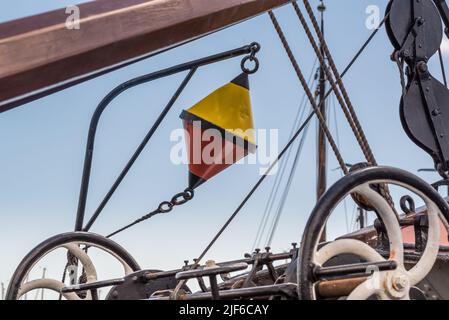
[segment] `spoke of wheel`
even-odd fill
[[[404,269],[404,260],[402,234],[397,218],[388,201],[377,192],[370,188],[370,184],[378,183],[380,182],[370,182],[357,187],[353,191],[366,198],[380,216],[386,228],[388,237],[390,244],[390,260],[395,260],[398,264],[398,268]]]
[[[52,279],[36,279],[38,280],[33,280],[22,284],[22,285],[18,294],[19,298],[29,292],[36,289],[46,289],[54,291],[60,293],[62,288],[65,287],[65,284],[59,281]],[[74,293],[63,293],[62,295],[69,300],[82,300]]]
[[[407,273],[410,280],[411,285],[414,286],[425,278],[432,269],[437,259],[438,254],[439,250],[440,238],[440,220],[438,214],[439,210],[431,200],[421,197],[425,200],[425,204],[427,208],[428,224],[429,224],[427,240],[426,246],[424,251],[420,259],[416,265],[411,269]]]
[[[379,262],[385,260],[378,252],[371,247],[365,243],[358,240],[350,239],[342,239],[331,242],[323,247],[316,253],[314,262],[318,265],[322,265],[334,257],[345,254],[351,254],[363,259],[369,262]]]

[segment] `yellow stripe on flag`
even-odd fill
[[[239,85],[233,83],[229,83],[216,90],[189,109],[188,112],[197,116],[255,145],[256,143],[254,129],[253,116],[251,106],[249,90]]]

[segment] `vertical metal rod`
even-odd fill
[[[327,150],[326,137],[324,132],[320,126],[318,127],[317,156],[317,200],[325,193],[327,186]],[[325,120],[326,120],[327,116],[326,103],[325,104],[326,94],[326,76],[325,71],[326,65],[321,64],[320,68],[319,83],[319,102],[320,110]],[[318,8],[321,14],[321,31],[324,36],[324,12],[326,8],[322,0]],[[326,234],[326,227],[325,227],[321,236],[320,242],[325,242],[327,237]],[[320,48],[322,56],[325,57],[325,53],[323,43],[321,43]]]
[[[170,100],[157,119],[136,150],[106,195],[86,225],[83,229],[83,231],[88,231],[96,220],[110,199],[129,171],[132,166],[140,155],[150,140],[151,138],[175,103],[193,76],[197,69],[198,68],[192,68],[189,72]]]
[[[216,276],[214,275],[209,277],[210,282],[211,292],[213,300],[219,300],[220,298],[219,294],[219,290]]]
[[[28,293],[25,293],[23,300],[28,300]],[[27,274],[25,281],[26,284],[29,280],[29,274]]]
[[[5,297],[5,287],[3,281],[1,284],[1,295],[3,301]]]
[[[47,269],[46,269],[44,266],[43,271],[42,279],[45,279]],[[41,291],[41,300],[44,300],[44,288],[42,288]]]
[[[365,227],[365,223],[366,217],[365,210],[359,207],[358,210],[358,217],[360,229],[366,228]]]

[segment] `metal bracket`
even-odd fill
[[[441,155],[441,161],[439,171],[443,170],[445,172],[449,170],[448,164],[449,160],[449,134],[446,122],[445,124],[441,116],[442,112],[437,103],[434,91],[432,87],[431,79],[432,79],[428,71],[427,63],[423,62],[418,63],[416,67],[418,76],[419,83],[423,100],[430,118]]]

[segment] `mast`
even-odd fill
[[[317,200],[325,193],[327,186],[327,148],[326,137],[324,132],[320,126],[318,126],[317,155]],[[319,100],[320,110],[326,120],[327,117],[326,110],[325,96],[326,90],[326,84],[325,65],[320,65],[319,84]],[[321,31],[324,36],[324,13],[326,8],[322,0],[318,7],[321,17]],[[323,242],[326,241],[326,229],[325,227],[320,240]],[[321,51],[322,56],[325,57],[325,53],[322,42],[320,45]]]

